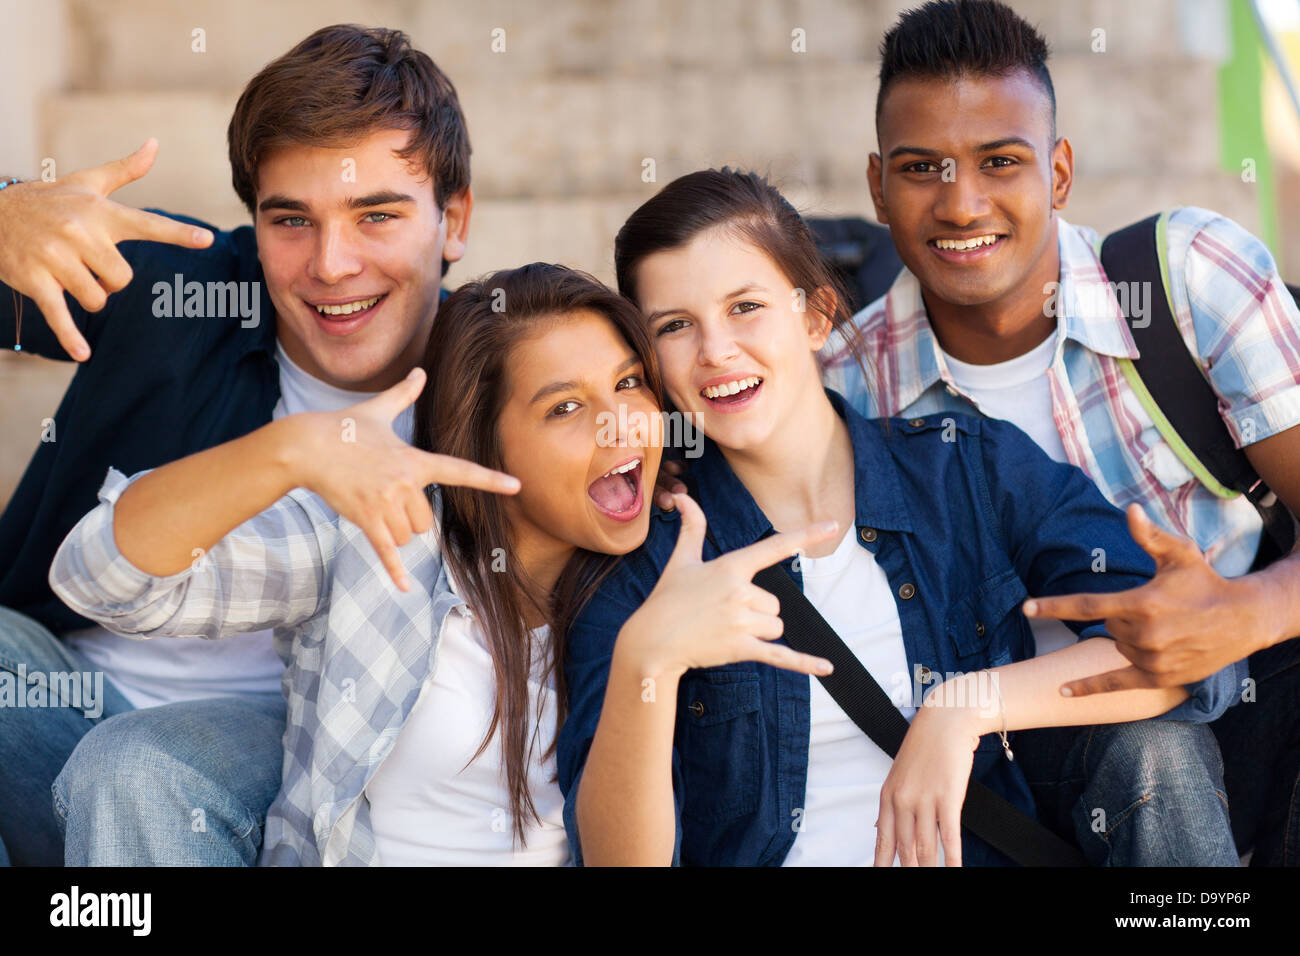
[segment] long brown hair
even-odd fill
[[[805,289],[807,306],[821,313],[842,337],[869,382],[874,381],[873,366],[846,305],[849,299],[841,279],[820,252],[806,222],[775,186],[759,174],[726,168],[695,171],[677,178],[636,209],[618,232],[615,242],[615,267],[619,291],[637,302],[636,269],[650,255],[688,245],[699,233],[714,227],[725,227],[764,252],[795,289]],[[830,300],[814,294],[815,289],[830,288]]]
[[[415,404],[414,443],[418,448],[467,459],[497,470],[505,468],[498,421],[508,394],[506,359],[519,340],[571,312],[589,310],[605,316],[641,360],[646,383],[657,398],[663,391],[649,334],[635,305],[584,272],[541,262],[487,275],[462,286],[438,307],[424,360],[430,383]],[[568,711],[563,665],[563,638],[574,617],[612,565],[610,556],[579,550],[566,565],[546,606],[538,606],[533,588],[516,556],[504,497],[474,489],[443,486],[439,533],[444,556],[482,626],[496,676],[496,696],[491,724],[474,758],[482,754],[496,732],[501,734],[515,834],[522,845],[526,822],[539,820],[527,783],[527,766],[537,752],[538,716],[528,714],[528,684],[531,662],[531,640],[525,621],[530,612],[542,614],[551,625],[546,674],[555,678],[558,726]],[[556,746],[552,738],[541,757],[549,757]]]

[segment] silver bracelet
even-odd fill
[[[1004,751],[1005,755],[1009,761],[1014,761],[1014,755],[1009,745],[1006,717],[1005,703],[1000,690],[999,681],[996,673],[989,672],[995,691],[999,698],[1000,707],[1002,718],[1002,729],[999,733]]]

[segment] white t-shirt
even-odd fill
[[[571,855],[563,822],[563,797],[556,781],[556,756],[539,760],[555,737],[556,713],[553,675],[542,683],[548,627],[533,630],[533,672],[529,684],[529,715],[541,713],[527,780],[541,823],[526,826],[526,847],[516,847],[499,730],[480,757],[472,760],[490,724],[496,688],[492,659],[477,621],[465,607],[449,613],[444,624],[434,672],[426,678],[416,704],[387,756],[366,786],[372,828],[381,862],[386,866],[511,865],[560,866],[568,863]]]
[[[988,365],[971,365],[955,359],[944,352],[943,357],[955,384],[976,403],[983,414],[1010,422],[1022,430],[1052,459],[1059,462],[1068,462],[1064,446],[1054,420],[1048,373],[1055,351],[1058,333],[1054,333],[1042,343],[1030,351],[1007,361]],[[1030,623],[1039,656],[1078,642],[1077,636],[1062,622],[1048,619],[1034,619]]]
[[[881,789],[893,762],[845,713],[816,678],[810,677],[810,732],[808,769],[804,806],[794,843],[782,864],[786,866],[873,865]],[[856,528],[850,528],[833,554],[820,558],[799,557],[804,594],[887,693],[909,723],[916,713],[899,615],[887,576],[870,551],[858,544]]]
[[[130,640],[98,626],[68,633],[65,640],[122,692],[133,706],[140,708],[179,701],[255,693],[279,693],[285,665],[274,651],[271,629],[235,635],[211,641],[200,638],[163,638],[146,641]],[[294,364],[277,342],[281,397],[273,412],[273,420],[299,412],[340,410],[364,400],[373,394],[343,390],[317,380]],[[394,423],[396,433],[409,443],[413,430],[413,410],[408,408]]]

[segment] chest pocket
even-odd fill
[[[1003,665],[1023,656],[1030,632],[1018,609],[1028,595],[1023,584],[1012,568],[986,579],[976,590],[951,605],[946,620],[946,633],[957,654],[959,669],[965,671]]]
[[[1154,426],[1142,433],[1139,440],[1145,449],[1140,458],[1142,468],[1151,475],[1167,490],[1172,490],[1197,479]]]
[[[752,672],[723,668],[712,668],[689,672],[680,682],[677,744],[683,782],[682,814],[699,820],[717,822],[754,812],[757,808],[760,773],[760,700],[758,675]]]

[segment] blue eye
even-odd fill
[[[389,213],[381,212],[375,212],[367,215],[367,216],[363,218],[368,220],[375,216],[381,216],[385,218],[375,221],[378,222],[385,222],[396,218],[395,216]]]
[[[299,226],[295,225],[290,226],[290,221],[295,221],[304,224],[308,221],[304,217],[296,216],[287,216],[275,221],[277,225],[285,225],[291,228],[299,228]]]

